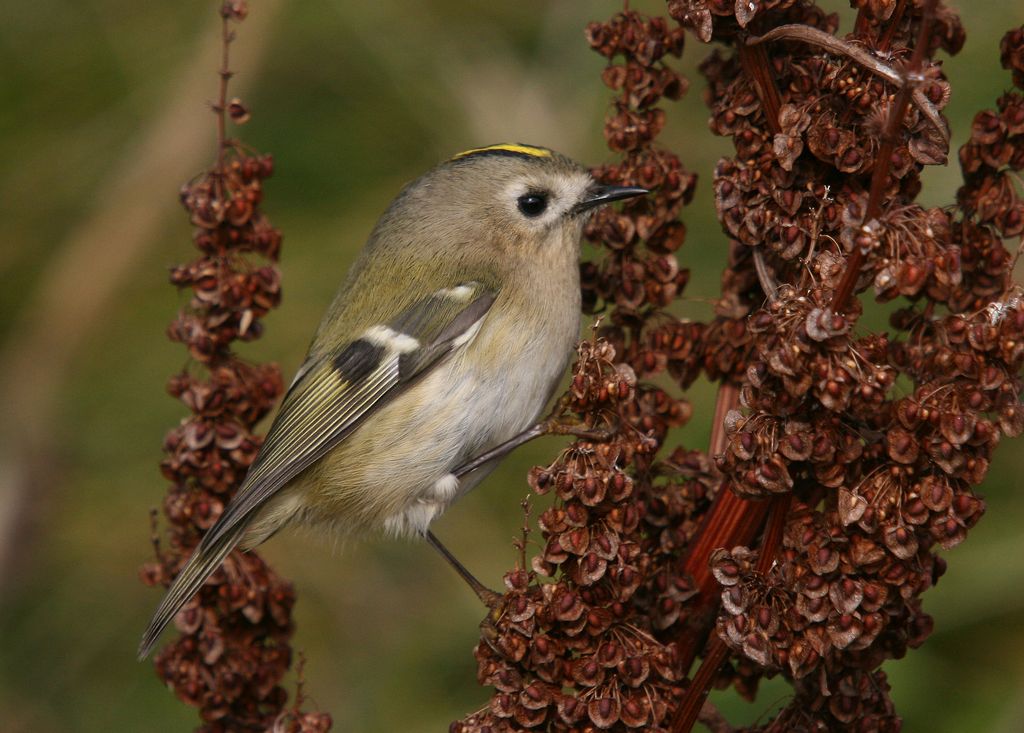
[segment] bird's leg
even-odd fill
[[[432,531],[426,530],[425,537],[428,542],[451,566],[470,587],[480,600],[489,608],[493,610],[499,606],[503,599],[503,595],[486,587],[444,546]]]
[[[459,478],[479,468],[490,461],[503,457],[519,446],[545,433],[546,423],[542,422],[535,425],[493,448],[477,456],[454,470],[453,474]]]
[[[577,425],[572,425],[560,423],[552,421],[553,422],[541,424],[545,426],[544,434],[561,435],[569,435],[584,440],[592,442],[605,442],[611,439],[615,435],[618,430],[618,422],[605,428],[587,428]]]
[[[571,435],[584,440],[599,442],[609,440],[618,429],[617,423],[604,429],[592,429],[560,422],[557,417],[565,410],[565,402],[563,398],[545,419],[495,447],[479,455],[455,469],[452,473],[456,478],[460,478],[478,469],[487,463],[505,456],[519,446],[535,438],[546,434]],[[428,542],[452,567],[470,587],[483,603],[493,610],[498,608],[503,600],[503,596],[485,586],[469,572],[439,540],[432,531],[426,530],[425,537]]]
[[[618,430],[618,420],[605,428],[587,428],[562,422],[557,418],[564,410],[565,406],[563,398],[545,419],[455,469],[453,473],[458,479],[491,461],[503,457],[516,448],[541,435],[568,435],[594,442],[603,442],[611,439]]]

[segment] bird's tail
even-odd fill
[[[198,591],[209,577],[220,565],[227,556],[238,544],[245,532],[244,524],[234,528],[207,548],[201,541],[163,598],[144,633],[138,649],[138,658],[141,662],[148,656],[161,633],[181,609]]]

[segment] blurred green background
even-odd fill
[[[150,558],[148,511],[159,503],[166,484],[157,471],[162,437],[185,413],[164,391],[164,380],[186,362],[183,348],[166,340],[163,330],[185,299],[166,283],[167,267],[192,257],[189,226],[176,201],[178,186],[206,165],[213,154],[215,128],[205,104],[215,96],[219,21],[214,0],[144,3],[124,0],[4,0],[0,5],[0,352],[3,431],[0,442],[0,731],[184,731],[197,721],[133,655],[139,635],[159,595],[136,581],[137,566]],[[278,360],[288,378],[301,359],[312,329],[377,215],[404,182],[460,149],[509,139],[552,146],[591,164],[609,159],[600,131],[609,96],[598,77],[604,63],[582,39],[586,21],[609,17],[620,5],[611,1],[486,3],[449,0],[367,2],[254,0],[234,50],[235,93],[249,103],[254,119],[238,132],[250,145],[276,155],[277,172],[267,185],[266,211],[283,232],[284,305],[268,318],[265,338],[240,350],[250,360]],[[333,714],[337,731],[435,731],[486,702],[471,654],[482,612],[475,599],[425,546],[381,541],[333,549],[287,534],[266,545],[266,555],[298,588],[296,648],[305,652],[309,703]],[[965,545],[950,553],[950,572],[925,599],[937,629],[926,647],[887,667],[907,731],[1024,731],[1024,493],[1024,443],[1002,448],[984,488],[990,511]],[[663,138],[700,177],[698,196],[684,215],[691,234],[679,258],[695,272],[682,311],[693,318],[707,318],[725,256],[710,193],[711,170],[729,144],[708,134],[696,65],[707,50],[691,41],[683,61],[694,88],[671,112]],[[522,449],[440,521],[437,532],[487,582],[496,586],[513,560],[526,467],[551,460],[560,443],[551,439]],[[969,41],[961,56],[946,62],[954,93],[948,109],[958,147],[976,110],[991,105],[1010,83],[998,64],[998,38],[1024,18],[1020,2],[963,2]],[[680,437],[692,446],[706,446],[713,389],[702,383],[692,393],[696,416]],[[786,687],[770,684],[755,706],[715,694],[734,721],[753,721],[781,701]],[[927,171],[926,204],[951,202],[959,173],[955,166]],[[633,7],[661,12],[662,4],[649,0]]]

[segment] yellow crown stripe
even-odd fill
[[[453,156],[452,160],[460,159],[471,155],[480,154],[491,152],[505,152],[515,154],[519,154],[534,157],[551,157],[552,154],[550,150],[519,144],[497,144],[489,146],[467,150],[459,153]]]

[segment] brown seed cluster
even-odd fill
[[[863,200],[876,165],[889,106],[895,91],[883,78],[858,72],[847,57],[823,54],[809,43],[784,56],[773,55],[768,71],[778,96],[777,116],[766,120],[757,85],[752,82],[739,53],[727,57],[714,52],[701,68],[707,78],[712,132],[733,137],[737,155],[720,161],[714,180],[717,210],[727,234],[735,241],[753,247],[764,247],[771,264],[782,271],[796,259],[821,252],[827,256],[817,266],[828,268],[828,249],[817,246],[824,236],[838,238],[846,252],[856,247],[880,249],[889,263],[920,262],[930,253],[914,250],[923,246],[914,235],[928,228],[937,215],[913,206],[894,208],[889,214],[894,220],[877,232],[863,231]],[[948,86],[934,65],[924,70],[921,103],[929,114],[915,107],[903,122],[899,144],[891,151],[884,195],[910,201],[920,188],[919,165],[945,162],[945,143],[936,116],[948,98]],[[792,8],[776,22],[800,24],[832,33],[836,30],[837,19],[808,4]],[[958,264],[946,262],[939,275]]]
[[[682,576],[664,570],[653,572],[696,529],[679,518],[705,497],[703,484],[711,465],[681,453],[673,456],[679,467],[652,459],[671,428],[689,418],[689,404],[635,377],[664,371],[669,364],[663,349],[651,350],[650,342],[666,336],[647,333],[667,319],[662,309],[676,299],[688,280],[673,254],[686,236],[677,212],[691,197],[695,181],[675,156],[652,143],[665,122],[658,100],[679,98],[687,82],[662,59],[681,54],[683,33],[660,18],[649,19],[628,10],[607,22],[588,25],[587,38],[593,48],[612,62],[601,77],[618,95],[604,130],[610,148],[624,156],[622,162],[593,171],[601,182],[650,187],[652,195],[627,203],[622,211],[600,210],[588,225],[587,236],[605,248],[605,258],[581,266],[586,310],[610,310],[594,341],[581,343],[569,392],[563,402],[566,417],[610,433],[607,440],[578,440],[547,466],[533,468],[528,481],[535,494],[554,496],[554,501],[538,518],[543,544],[528,568],[519,566],[507,574],[505,599],[484,623],[481,643],[476,648],[479,681],[495,689],[487,708],[451,725],[453,732],[543,730],[663,731],[680,688],[681,672],[674,645],[661,639],[659,632],[674,623],[691,592]],[[681,469],[691,474],[689,496],[679,489]]]
[[[1010,279],[1014,258],[1003,241],[1024,231],[1017,173],[1023,164],[1024,102],[1017,91],[1002,96],[996,111],[979,114],[960,156],[965,181],[956,206],[928,209],[916,203],[922,166],[946,163],[949,132],[942,112],[951,90],[932,54],[959,50],[966,36],[956,14],[934,2],[860,1],[852,33],[839,39],[838,20],[810,3],[671,0],[669,13],[703,39],[723,42],[703,63],[713,133],[732,137],[736,152],[718,163],[713,183],[719,220],[732,245],[714,321],[704,324],[681,320],[665,310],[687,284],[674,253],[686,235],[677,215],[695,185],[674,156],[651,143],[665,123],[658,97],[676,98],[687,86],[661,59],[682,49],[680,32],[629,10],[586,30],[589,43],[612,62],[601,77],[618,95],[604,135],[622,161],[595,171],[600,181],[653,187],[654,195],[595,215],[587,235],[603,248],[603,258],[581,267],[585,309],[606,314],[597,340],[582,344],[565,412],[587,428],[614,425],[609,440],[578,441],[528,478],[533,492],[555,498],[541,514],[542,549],[507,575],[505,600],[484,623],[477,653],[480,682],[496,689],[487,708],[452,725],[452,731],[690,729],[710,684],[731,685],[752,699],[763,676],[782,674],[795,692],[778,716],[744,731],[896,731],[900,726],[881,664],[924,642],[933,627],[920,599],[947,568],[937,551],[957,546],[985,511],[977,494],[998,440],[1024,432],[1021,371],[1024,366],[1024,294]],[[668,427],[690,418],[690,406],[676,393],[639,380],[666,373],[684,389],[700,374],[723,381],[719,456],[666,445]],[[889,308],[891,331],[878,334],[862,327],[860,294],[868,292]],[[1024,31],[1004,37],[1001,57],[1019,85],[1024,77]],[[686,682],[696,656],[709,662]]]
[[[659,548],[649,541],[651,522],[665,525],[666,506],[647,516],[648,490],[625,471],[626,467],[647,466],[675,419],[657,404],[656,392],[638,385],[629,365],[614,363],[615,352],[605,339],[581,343],[566,411],[629,420],[610,441],[577,441],[548,466],[533,468],[528,481],[537,495],[553,494],[556,501],[538,516],[544,544],[528,568],[518,567],[505,576],[505,599],[484,623],[482,639],[476,650],[479,681],[496,689],[486,709],[452,725],[453,732],[594,729],[659,731],[679,690],[680,672],[674,646],[657,640],[650,619],[653,605],[674,621],[671,605],[687,597],[687,588],[652,583],[650,572]]]
[[[194,261],[171,269],[170,280],[177,287],[191,289],[191,298],[167,331],[170,338],[185,345],[198,368],[188,368],[168,380],[168,391],[183,402],[192,414],[166,436],[161,471],[172,484],[163,502],[169,528],[167,548],[157,548],[157,560],[142,567],[141,576],[146,585],[168,586],[203,534],[216,521],[255,458],[262,439],[253,433],[254,425],[270,411],[283,389],[279,368],[272,364],[249,364],[231,353],[233,342],[259,337],[262,317],[280,301],[280,282],[275,264],[282,237],[260,210],[263,182],[274,171],[271,157],[246,153],[238,143],[221,138],[217,164],[181,189],[181,201],[195,229],[193,239],[200,254]],[[160,677],[183,701],[198,708],[204,731],[327,731],[330,727],[330,716],[286,709],[287,693],[280,683],[291,662],[292,607],[296,598],[290,583],[276,575],[255,553],[234,552],[174,621],[181,636],[158,653],[155,664]],[[221,7],[225,45],[232,39],[228,24],[245,17],[245,2],[230,2]],[[215,109],[221,116],[243,107],[239,101],[223,104],[228,72],[223,69],[221,103]]]
[[[655,193],[630,202],[620,211],[607,207],[598,211],[588,224],[587,238],[612,250],[600,263],[584,263],[581,274],[585,310],[591,313],[613,304],[612,319],[616,327],[635,328],[644,322],[650,309],[663,308],[675,299],[687,283],[688,271],[680,268],[674,253],[684,242],[686,231],[678,216],[681,207],[692,199],[695,177],[684,170],[677,156],[651,143],[664,126],[665,111],[657,106],[662,98],[678,100],[689,86],[684,77],[663,61],[665,56],[680,56],[684,35],[682,29],[670,29],[664,18],[643,18],[635,13],[622,13],[607,23],[591,23],[587,28],[587,39],[594,50],[610,60],[621,56],[622,63],[609,63],[602,75],[603,82],[616,93],[613,110],[605,122],[604,133],[610,149],[624,156],[622,162],[593,170],[596,179],[607,184],[644,186]],[[654,371],[665,365],[649,363],[634,353],[627,360],[640,372]],[[624,356],[622,339],[615,339],[620,356]]]
[[[273,173],[273,162],[270,156],[253,157],[241,155],[229,161],[224,172],[206,176],[183,186],[181,200],[197,230],[193,240],[203,256],[189,263],[172,268],[170,278],[173,285],[193,290],[189,307],[168,329],[170,339],[186,344],[193,359],[206,364],[223,353],[232,341],[257,339],[262,331],[261,318],[280,301],[280,274],[274,265],[255,266],[245,257],[252,252],[273,261],[277,258],[281,237],[258,208],[262,195],[262,181]]]
[[[720,220],[736,244],[758,249],[779,288],[744,320],[754,351],[743,375],[740,409],[726,416],[727,448],[717,462],[729,488],[751,499],[794,494],[782,541],[765,572],[754,549],[720,549],[712,555],[712,569],[723,590],[716,632],[735,653],[732,682],[751,696],[762,673],[780,671],[793,682],[795,698],[770,729],[898,730],[899,725],[878,666],[924,642],[932,627],[919,598],[946,569],[934,551],[958,545],[985,509],[973,490],[983,479],[998,438],[1020,434],[1022,307],[1002,238],[1019,235],[1016,188],[1009,184],[1018,94],[1005,95],[998,113],[980,114],[961,156],[965,177],[958,210],[926,209],[914,203],[921,166],[945,161],[944,134],[934,115],[948,98],[948,86],[933,63],[898,68],[904,80],[897,86],[850,64],[856,53],[822,53],[809,32],[771,60],[770,79],[779,104],[776,123],[767,118],[767,96],[750,77],[748,49],[707,62],[713,129],[734,138],[738,155],[719,164],[715,184]],[[922,12],[892,3],[861,6],[857,39],[908,60],[922,35]],[[858,331],[859,301],[836,307],[838,286],[856,260],[863,264],[854,277],[855,293],[871,287],[878,302],[905,299],[890,317],[896,336]],[[958,50],[964,35],[955,16],[940,8],[935,12],[925,48]],[[828,30],[834,22],[803,6],[777,18]],[[912,84],[916,92],[900,120],[897,96]],[[914,384],[910,395],[902,396],[893,388],[900,376]],[[1013,40],[1004,41],[1004,59],[1012,57]]]
[[[1020,90],[1024,90],[1024,30],[1014,29],[1003,37],[1000,48],[1002,65],[1012,73],[1017,90],[1005,93],[997,102],[997,109],[979,112],[973,121],[970,140],[961,148],[959,157],[964,176],[964,185],[958,193],[958,205],[961,214],[953,229],[953,237],[961,250],[964,290],[955,310],[962,312],[987,308],[1006,292],[1012,256],[1002,245],[1003,238],[1019,238],[1024,231],[1024,208],[1019,173],[1024,167],[1024,97]]]
[[[795,4],[797,0],[668,0],[668,11],[683,26],[693,31],[700,41],[707,43],[714,38],[726,38],[736,33],[737,29],[744,29],[760,14],[773,10],[783,10]]]

